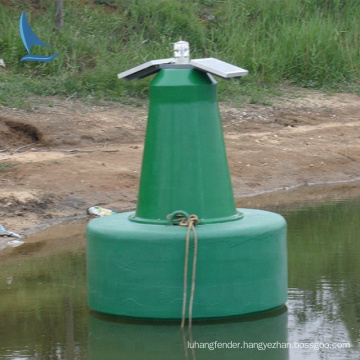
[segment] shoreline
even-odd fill
[[[86,246],[85,230],[88,223],[93,217],[85,213],[70,216],[60,217],[49,222],[45,222],[27,230],[20,239],[23,243],[19,246],[14,247],[10,246],[3,247],[0,251],[0,261],[5,262],[16,261],[22,257],[46,256],[60,252],[69,251],[85,252]],[[235,199],[242,202],[240,206],[236,206],[243,208],[254,208],[277,212],[292,210],[298,208],[323,204],[330,200],[333,201],[346,201],[360,197],[360,180],[357,179],[352,181],[333,182],[330,186],[328,182],[314,185],[307,185],[301,184],[291,189],[276,189],[275,191],[267,190],[252,196],[246,195],[241,195]],[[117,212],[134,211],[136,207],[121,207],[123,208],[113,209]],[[11,237],[0,237],[0,245],[3,245],[7,242],[16,239]]]
[[[287,187],[281,187],[245,194],[234,195],[236,207],[251,208],[250,205],[254,208],[272,211],[272,209],[289,209],[301,207],[312,206],[330,201],[346,201],[360,196],[360,177],[350,180],[328,181],[312,183],[301,183]],[[53,226],[62,225],[73,222],[89,221],[95,217],[90,215],[86,212],[77,214],[64,216],[37,225],[23,232],[23,239],[30,237],[49,229]],[[136,211],[136,207],[129,206],[124,207],[112,208],[115,213],[119,213]]]

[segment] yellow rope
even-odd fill
[[[186,311],[187,288],[187,275],[188,263],[189,249],[189,245],[190,237],[189,235],[190,225],[189,225],[186,237],[185,246],[185,260],[184,267],[183,286],[183,294],[182,311],[182,315],[181,328],[184,328]]]
[[[195,225],[198,223],[198,219],[196,215],[190,215],[188,222],[189,222],[187,234],[187,237],[190,237],[190,232],[193,231],[194,245],[193,263],[192,268],[192,275],[191,290],[189,304],[189,315],[188,325],[190,329],[192,325],[192,315],[194,296],[195,290],[196,270],[197,258],[198,242],[197,233],[195,229]]]
[[[175,224],[182,226],[187,226],[187,231],[186,235],[185,248],[184,273],[183,293],[182,316],[181,327],[183,330],[185,323],[186,311],[187,289],[187,281],[188,273],[187,275],[189,253],[190,235],[193,231],[194,245],[194,249],[192,269],[191,291],[190,296],[188,314],[188,325],[190,329],[192,325],[192,315],[194,296],[195,292],[196,270],[197,257],[198,245],[198,240],[197,233],[195,227],[199,221],[198,217],[195,215],[191,215],[186,217],[187,214],[183,212],[177,212],[172,214],[168,215],[168,218]]]

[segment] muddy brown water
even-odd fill
[[[90,312],[87,306],[85,248],[85,235],[86,219],[57,225],[27,238],[25,244],[15,248],[7,247],[0,252],[0,359],[202,359],[284,359],[336,360],[359,359],[360,349],[360,197],[347,199],[333,199],[305,205],[299,203],[286,206],[282,205],[271,208],[285,217],[288,223],[288,242],[289,288],[287,306],[270,313],[229,321],[194,323],[191,333],[182,334],[179,324],[131,321]]]

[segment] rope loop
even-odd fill
[[[167,218],[169,222],[169,225],[177,225],[186,227],[190,225],[196,226],[199,222],[198,216],[196,215],[190,215],[186,212],[182,210],[177,210],[167,215]]]

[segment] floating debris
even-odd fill
[[[112,211],[112,210],[100,207],[101,206],[93,206],[88,209],[88,213],[91,215],[99,216],[99,217],[112,215],[116,213]]]
[[[11,240],[10,242],[9,240],[7,244],[12,247],[17,247],[23,244],[24,242],[25,241],[15,240]]]
[[[0,240],[0,251],[8,246],[15,247],[22,245],[24,242],[20,240],[12,240],[8,241],[4,239],[5,240]],[[20,238],[22,237],[18,234],[13,232],[7,231],[1,224],[0,226],[0,236],[9,237],[13,237]]]
[[[21,235],[17,234],[18,233],[7,231],[1,224],[0,226],[0,236],[8,236],[12,237],[21,238]]]

